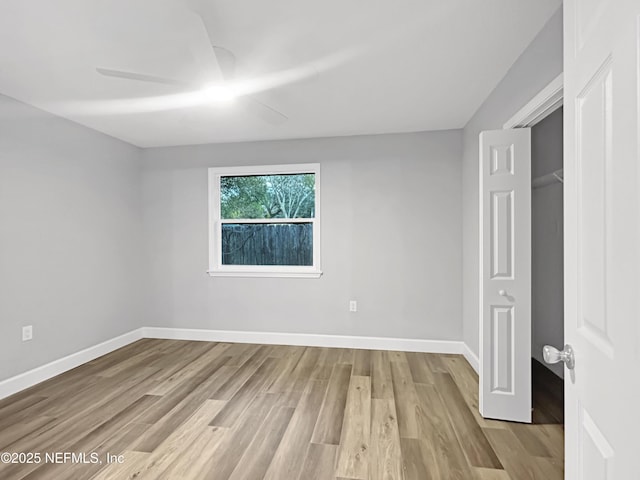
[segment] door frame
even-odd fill
[[[524,128],[534,126],[562,106],[564,98],[564,84],[563,73],[561,73],[546,86],[519,110],[503,125],[503,129]]]

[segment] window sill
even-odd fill
[[[313,272],[270,272],[266,271],[262,272],[250,271],[207,271],[207,274],[212,277],[237,277],[260,278],[319,278],[323,273],[319,271]]]

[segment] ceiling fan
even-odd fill
[[[258,100],[251,94],[234,91],[233,82],[235,78],[236,58],[232,52],[225,48],[213,45],[213,52],[223,80],[221,84],[213,85],[204,89],[199,85],[174,79],[140,73],[107,68],[97,67],[96,72],[104,76],[144,82],[156,83],[175,86],[197,90],[201,90],[204,98],[214,102],[224,102],[233,101],[240,105],[244,110],[270,124],[279,125],[289,120],[285,114]]]

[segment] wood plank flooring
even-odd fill
[[[0,401],[0,452],[39,453],[39,461],[0,464],[0,477],[4,480],[37,479],[83,479],[380,480],[422,480],[435,479],[490,480],[563,479],[563,434],[561,397],[545,389],[545,371],[534,384],[534,425],[485,420],[478,414],[477,376],[462,356],[396,352],[179,341],[144,339]],[[107,455],[121,455],[121,461],[107,461]]]

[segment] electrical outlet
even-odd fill
[[[357,312],[357,301],[355,300],[350,300],[349,305],[349,311],[352,312]]]
[[[33,336],[33,328],[30,324],[29,326],[24,326],[22,329],[22,341],[28,341],[32,340]]]

